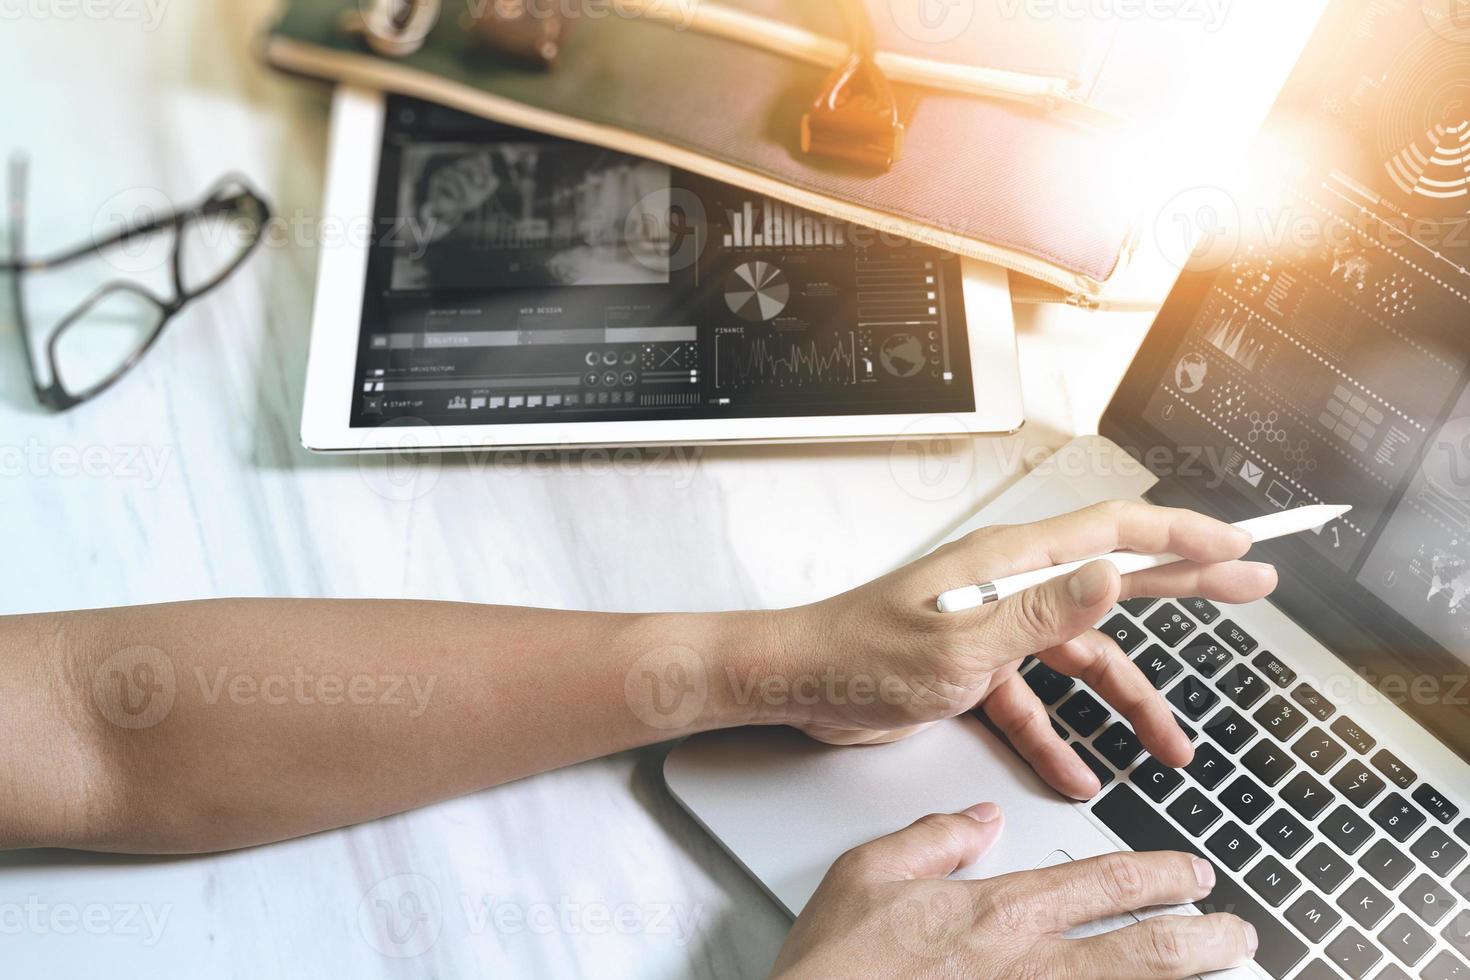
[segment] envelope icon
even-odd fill
[[[1239,474],[1240,477],[1253,487],[1259,488],[1264,476],[1264,472],[1262,468],[1252,461],[1248,459],[1243,462]]]

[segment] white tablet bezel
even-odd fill
[[[393,424],[355,428],[350,425],[363,303],[374,219],[385,100],[378,92],[343,86],[335,93],[328,156],[324,225],[301,428],[302,445],[316,452],[391,451],[491,448],[558,448],[745,443],[856,441],[961,434],[1009,433],[1020,428],[1023,418],[1013,316],[1005,271],[963,258],[965,300],[976,408],[974,413],[894,415],[528,423],[446,426]],[[329,222],[333,231],[330,242],[324,233]]]

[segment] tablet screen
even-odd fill
[[[975,411],[960,259],[930,247],[816,215],[648,160],[498,125],[423,102],[394,97],[388,101],[352,416],[355,428],[387,423],[464,424],[854,415],[964,414]]]

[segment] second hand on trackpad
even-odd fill
[[[1083,939],[1111,932],[1131,926],[1151,916],[1166,914],[1193,914],[1196,910],[1191,906],[1162,906],[1145,910],[1141,914],[1129,913],[1105,917],[1086,924],[1073,927],[1064,933],[1065,938],[1071,940]],[[1074,858],[1064,850],[1058,849],[1053,851],[1037,865],[1035,871],[1074,862]]]

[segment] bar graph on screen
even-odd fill
[[[776,247],[842,247],[848,242],[842,222],[815,214],[768,198],[757,201],[745,199],[738,209],[726,209],[729,230],[722,236],[725,249],[756,249]]]

